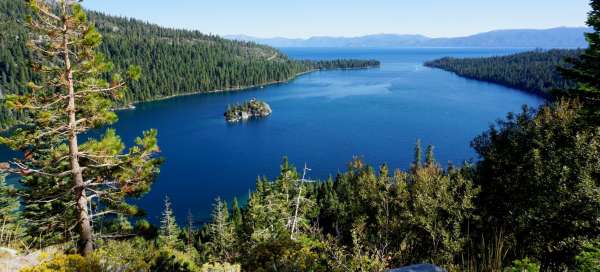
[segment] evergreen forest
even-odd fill
[[[561,68],[569,68],[570,64],[570,60],[578,58],[584,50],[553,49],[555,50],[539,50],[515,54],[507,56],[479,58],[452,58],[448,57],[428,62],[424,64],[429,67],[441,69],[452,72],[462,77],[494,83],[526,91],[549,98],[555,97],[554,93],[563,90],[573,89],[577,86],[575,81],[561,74]]]
[[[114,71],[125,71],[129,65],[139,65],[143,72],[143,80],[127,82],[128,91],[123,93],[123,97],[117,100],[120,107],[133,103],[153,100],[191,93],[225,90],[235,90],[293,80],[297,75],[311,71],[326,69],[354,69],[380,66],[377,60],[342,60],[300,61],[291,59],[281,52],[271,47],[251,43],[227,40],[213,35],[206,35],[199,32],[166,28],[133,19],[110,16],[96,12],[88,12],[89,19],[103,38],[98,50],[112,62]],[[26,25],[28,10],[23,1],[7,0],[0,0],[0,94],[23,93],[28,91],[26,84],[30,81],[38,79],[30,67],[31,52],[25,44],[30,39]],[[0,107],[0,119],[3,128],[8,127],[21,117]],[[104,74],[105,80],[110,75]]]

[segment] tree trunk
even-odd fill
[[[85,191],[85,184],[83,179],[82,170],[79,164],[79,157],[77,131],[75,97],[73,74],[70,60],[69,49],[69,36],[66,18],[66,4],[63,1],[63,14],[65,14],[63,18],[63,49],[65,69],[66,83],[68,90],[68,106],[67,111],[68,115],[69,133],[68,139],[69,149],[70,164],[74,186],[74,195],[77,202],[77,215],[79,230],[79,238],[78,245],[79,253],[84,256],[89,255],[93,250],[93,236],[90,218],[88,212],[88,200]]]
[[[296,228],[298,217],[298,212],[300,203],[300,199],[302,190],[302,183],[304,179],[304,176],[303,178],[300,182],[299,189],[295,205],[295,210],[292,223],[291,230],[291,234],[290,238],[295,241],[294,236],[294,235]]]

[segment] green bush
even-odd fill
[[[581,253],[576,257],[576,271],[585,272],[596,272],[600,271],[600,239],[596,239],[595,241],[591,242],[584,243],[583,249]]]
[[[44,261],[40,264],[33,267],[27,268],[20,270],[23,272],[51,272],[55,271],[66,272],[94,272],[103,271],[101,267],[98,259],[93,257],[85,258],[79,255],[66,255],[60,254],[54,256],[48,260]]]
[[[513,262],[513,266],[509,268],[505,269],[505,272],[539,272],[540,270],[540,265],[534,262],[528,258],[527,257],[521,260],[517,260]]]
[[[202,265],[201,270],[201,272],[240,272],[241,268],[239,264],[220,263],[213,263],[211,264],[206,264]]]
[[[188,255],[184,253],[174,250],[170,249],[164,249],[160,250],[153,263],[151,270],[154,271],[186,272],[197,272],[201,271],[199,267],[195,264],[193,259]]]
[[[92,256],[99,260],[103,272],[104,271],[120,271],[124,272],[145,271],[149,271],[153,262],[156,257],[156,248],[152,242],[139,238],[122,241],[109,241],[101,244],[100,248],[95,251]]]
[[[44,259],[41,264],[24,270],[26,272],[45,272],[49,271],[74,272],[109,272],[116,271],[127,272],[150,271],[157,258],[156,249],[153,242],[147,241],[141,238],[136,238],[129,240],[100,242],[100,246],[94,253],[87,257],[83,257],[79,255],[71,255],[57,254]]]

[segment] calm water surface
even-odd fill
[[[159,141],[165,161],[160,176],[149,194],[138,203],[149,212],[151,221],[157,222],[162,208],[162,199],[167,195],[172,199],[178,219],[182,222],[189,208],[199,221],[208,217],[214,199],[218,197],[230,200],[235,196],[244,198],[253,187],[257,176],[262,175],[272,178],[277,175],[282,157],[286,156],[297,165],[307,163],[312,170],[311,178],[325,178],[345,169],[348,162],[356,155],[360,156],[368,163],[376,165],[386,162],[393,168],[407,168],[412,160],[414,143],[419,137],[424,145],[433,143],[439,161],[459,164],[466,160],[476,159],[476,155],[469,145],[470,141],[509,111],[518,111],[523,104],[536,106],[544,102],[542,99],[519,91],[491,84],[461,78],[450,73],[424,67],[422,62],[445,56],[466,57],[500,55],[517,52],[511,49],[284,49],[291,57],[303,59],[372,58],[383,61],[380,69],[317,72],[303,76],[289,83],[241,92],[188,96],[137,105],[137,109],[119,112],[120,120],[115,126],[118,132],[129,143],[144,130],[155,128],[159,130]],[[226,124],[222,115],[228,104],[243,101],[254,97],[269,102],[274,112],[270,118],[234,125]]]

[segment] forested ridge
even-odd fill
[[[379,61],[369,60],[299,61],[289,59],[286,55],[271,47],[245,42],[233,41],[195,31],[166,28],[138,20],[110,16],[96,12],[89,12],[89,18],[104,38],[99,51],[114,63],[114,71],[124,71],[128,65],[139,65],[143,72],[143,80],[128,83],[128,89],[120,103],[124,104],[158,99],[188,93],[238,89],[291,80],[298,74],[319,69],[352,68],[365,68],[379,65]],[[28,11],[23,1],[7,0],[0,0],[0,89],[3,93],[24,92],[26,83],[35,79],[29,64],[29,54],[26,44],[28,37],[25,22]],[[14,119],[13,114],[2,109],[0,119],[7,121]]]
[[[563,67],[567,68],[569,64],[567,60],[577,58],[584,50],[556,50],[538,50],[529,52],[519,53],[507,56],[474,58],[455,58],[447,57],[440,59],[426,62],[424,66],[438,68],[455,73],[460,76],[472,79],[485,81],[523,90],[547,97],[552,97],[552,91],[570,89],[576,87],[575,82],[562,76],[558,67]]]

